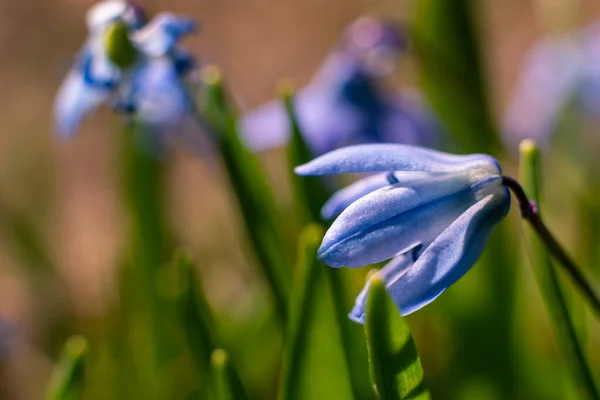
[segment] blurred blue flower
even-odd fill
[[[510,196],[507,188],[503,185],[500,167],[495,159],[486,155],[451,155],[415,146],[396,144],[370,144],[343,148],[324,155],[295,169],[298,175],[320,175],[367,172],[386,172],[382,174],[370,176],[339,192],[324,206],[324,215],[330,217],[340,214],[326,233],[318,253],[320,259],[332,267],[359,267],[394,258],[379,273],[394,301],[404,315],[414,312],[432,301],[467,272],[479,257],[492,230],[506,215],[510,206]],[[362,321],[364,312],[364,290],[350,316],[353,320]]]
[[[395,91],[386,86],[384,80],[394,72],[400,57],[406,48],[406,40],[403,33],[393,25],[368,17],[363,17],[353,23],[346,31],[338,48],[329,56],[324,65],[310,84],[298,92],[295,99],[295,108],[306,142],[316,156],[345,145],[370,142],[395,142],[432,145],[439,127],[418,93],[410,90]],[[271,101],[265,105],[250,111],[240,119],[240,131],[248,147],[255,151],[261,151],[285,145],[289,137],[290,128],[283,104],[279,101]]]
[[[116,107],[129,113],[147,128],[152,128],[159,132],[179,129],[189,116],[195,112],[195,104],[187,88],[185,77],[195,66],[195,58],[178,47],[180,40],[184,37],[196,31],[196,20],[168,13],[163,13],[158,15],[143,28],[132,34],[132,41],[140,53],[139,61],[132,68],[129,79],[125,81],[121,91],[122,97],[121,104],[117,103]]]
[[[73,136],[86,115],[93,111],[108,99],[117,87],[122,76],[122,72],[109,61],[104,42],[104,36],[111,25],[117,21],[122,21],[131,29],[137,29],[145,23],[145,17],[140,8],[128,2],[116,0],[108,0],[96,4],[88,12],[86,18],[88,30],[88,37],[71,70],[63,82],[55,100],[54,112],[56,132],[63,138],[69,138]]]
[[[576,106],[593,116],[600,119],[600,20],[582,29],[570,33],[544,38],[532,46],[528,53],[511,102],[509,104],[504,124],[505,139],[511,144],[515,144],[526,138],[530,138],[542,143],[547,140],[555,128],[562,111],[569,103],[574,102]]]
[[[164,132],[182,129],[187,122],[194,119],[195,104],[188,90],[186,79],[196,67],[196,59],[180,45],[180,39],[196,31],[196,22],[189,18],[168,13],[161,13],[144,26],[141,20],[141,13],[131,11],[132,4],[119,1],[108,1],[97,5],[88,13],[88,21],[95,21],[90,25],[90,36],[82,54],[63,84],[57,97],[55,109],[56,129],[61,136],[70,137],[75,133],[83,118],[97,107],[111,98],[113,109],[125,114],[144,126],[144,131],[150,136],[155,133],[153,138],[144,142],[160,147]],[[125,21],[127,31],[123,34],[131,45],[131,52],[136,53],[133,64],[123,69],[115,65],[110,59],[105,37],[110,27]],[[140,18],[131,18],[133,14]]]
[[[17,335],[17,328],[12,324],[8,321],[4,319],[0,316],[0,360],[8,356],[11,352],[11,350],[14,344],[16,333]]]

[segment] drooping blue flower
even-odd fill
[[[184,37],[196,31],[196,21],[189,18],[168,13],[162,13],[157,16],[146,26],[132,35],[132,39],[135,46],[140,52],[140,58],[130,73],[130,77],[122,89],[123,104],[118,107],[126,110],[145,126],[161,132],[178,129],[195,110],[193,102],[185,81],[185,76],[195,67],[195,60],[191,55],[178,47],[180,40]]]
[[[492,230],[506,215],[510,206],[510,194],[503,184],[500,166],[495,159],[486,155],[452,155],[414,146],[397,144],[370,144],[343,148],[324,155],[295,169],[298,175],[320,175],[367,172],[381,172],[385,174],[370,176],[339,192],[324,206],[324,215],[329,216],[339,215],[325,235],[318,254],[322,261],[333,267],[347,266],[353,268],[392,259],[379,273],[394,301],[404,315],[414,312],[432,301],[467,272],[479,257]],[[363,321],[365,291],[357,299],[351,318],[358,321]]]
[[[56,132],[63,138],[69,138],[74,135],[85,116],[107,101],[117,88],[123,73],[109,60],[104,43],[104,36],[111,25],[117,21],[122,21],[131,29],[137,29],[145,23],[145,17],[140,8],[128,2],[116,0],[108,0],[96,4],[88,12],[86,18],[88,30],[88,37],[71,70],[63,81],[55,101],[54,112]]]
[[[394,70],[407,44],[402,32],[391,24],[382,22],[370,17],[364,17],[353,23],[346,31],[339,46],[326,61],[311,83],[296,94],[295,108],[305,139],[313,154],[319,155],[348,144],[375,142],[395,142],[431,145],[437,134],[439,127],[418,93],[410,90],[394,91],[383,82]],[[249,148],[258,151],[284,146],[289,138],[290,128],[283,104],[279,101],[271,101],[265,105],[244,114],[240,120],[240,129],[243,139]]]
[[[165,132],[184,129],[189,121],[194,121],[195,104],[188,90],[186,79],[196,67],[196,59],[180,45],[181,38],[195,32],[197,24],[193,19],[168,13],[159,14],[151,21],[143,26],[129,16],[142,14],[132,12],[130,3],[111,1],[98,4],[89,12],[88,21],[94,21],[82,61],[77,63],[63,85],[56,100],[55,117],[57,130],[62,136],[69,137],[73,135],[84,117],[100,105],[110,100],[113,108],[131,118],[144,127],[144,131],[150,139],[143,142],[161,148]],[[127,30],[115,32],[131,45],[125,50],[134,53],[131,65],[119,67],[109,58],[111,41],[107,41],[107,33],[113,26],[124,22]]]
[[[546,142],[555,129],[561,113],[568,104],[574,104],[591,116],[600,118],[600,20],[582,29],[569,33],[541,39],[531,47],[528,53],[512,99],[509,104],[504,124],[505,139],[511,144],[515,144],[526,138],[530,138],[542,143]]]

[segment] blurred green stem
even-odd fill
[[[325,275],[331,298],[344,354],[352,391],[355,399],[362,399],[371,396],[372,392],[368,378],[367,364],[368,360],[366,348],[364,344],[362,328],[349,320],[348,313],[353,304],[348,304],[346,291],[347,281],[342,270],[331,268],[326,268]],[[281,83],[279,89],[281,97],[286,109],[291,129],[291,139],[288,151],[288,161],[294,195],[299,211],[303,218],[305,223],[321,221],[320,210],[331,194],[323,183],[320,177],[300,177],[293,173],[294,167],[306,163],[312,159],[310,151],[304,139],[301,128],[294,109],[294,93],[291,83]]]
[[[600,398],[591,373],[585,359],[563,296],[558,279],[549,257],[549,252],[562,262],[567,261],[564,265],[579,286],[583,282],[582,290],[587,290],[591,293],[591,288],[554,238],[542,222],[538,207],[540,195],[539,151],[532,141],[524,141],[521,146],[521,180],[523,184],[523,188],[515,181],[509,178],[503,180],[518,198],[523,216],[530,224],[532,230],[527,230],[528,240],[532,247],[530,254],[532,267],[536,275],[542,296],[561,351],[576,384],[586,398],[596,400]],[[525,190],[529,193],[533,202],[525,195]],[[593,295],[589,295],[591,300],[598,300]]]
[[[215,67],[205,67],[202,72],[205,94],[203,114],[215,135],[225,169],[228,174],[231,187],[234,194],[250,240],[257,259],[275,299],[275,303],[281,321],[285,321],[287,306],[287,296],[290,272],[286,267],[290,265],[286,251],[277,210],[271,189],[267,182],[258,160],[244,145],[238,136],[236,116],[228,102],[220,70]]]
[[[83,391],[85,372],[85,362],[88,349],[88,342],[82,337],[76,336],[70,338],[67,342],[61,355],[58,363],[52,375],[51,380],[46,398],[48,400],[75,400],[81,398]]]
[[[211,359],[211,369],[215,394],[215,400],[244,400],[248,398],[242,387],[237,375],[231,366],[230,361],[229,354],[221,349],[216,349],[212,352]]]
[[[317,250],[323,237],[323,229],[317,224],[311,224],[301,233],[299,241],[299,254],[295,277],[289,304],[288,320],[285,339],[284,358],[278,400],[290,400],[299,398],[298,391],[298,384],[301,377],[302,365],[304,364],[309,330],[308,326],[313,318],[316,283],[323,266],[317,259]]]

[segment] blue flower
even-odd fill
[[[192,19],[168,13],[158,14],[147,26],[131,35],[133,43],[140,53],[140,58],[130,73],[130,77],[122,87],[122,103],[116,107],[128,111],[134,118],[148,129],[153,129],[159,132],[178,130],[195,113],[195,104],[189,92],[185,80],[186,75],[195,67],[195,60],[190,54],[179,48],[178,44],[182,38],[196,31],[197,22]]]
[[[502,183],[501,169],[496,160],[486,155],[451,155],[414,146],[397,144],[374,144],[348,147],[334,151],[296,168],[298,175],[319,175],[370,172],[381,172],[338,192],[324,207],[324,214],[330,217],[340,213],[326,234],[318,253],[320,259],[332,267],[346,266],[353,268],[392,259],[379,273],[384,280],[388,291],[403,315],[414,312],[432,301],[467,272],[479,257],[494,226],[505,217],[510,206],[509,190]],[[357,299],[351,318],[358,321],[363,321],[365,291]]]
[[[439,127],[418,93],[409,90],[395,91],[385,85],[384,79],[391,75],[406,47],[405,36],[395,26],[367,17],[356,21],[347,29],[338,48],[329,56],[324,65],[310,84],[298,92],[295,99],[295,109],[306,141],[314,155],[319,155],[348,144],[375,142],[395,142],[432,145]],[[290,129],[283,104],[279,101],[272,101],[245,114],[240,120],[240,131],[247,146],[256,152],[286,145]]]
[[[163,132],[183,129],[187,121],[194,120],[195,104],[188,90],[186,79],[196,67],[195,58],[179,45],[182,38],[196,31],[197,23],[189,18],[168,13],[159,14],[151,21],[144,25],[141,12],[130,3],[119,1],[107,1],[98,4],[88,12],[88,25],[91,32],[81,55],[61,87],[55,103],[56,130],[62,137],[70,137],[75,133],[85,116],[110,99],[114,110],[122,112],[144,126],[144,130],[155,136],[150,142],[163,141]],[[118,23],[125,23],[126,30],[115,34],[122,35],[130,45],[126,50],[135,54],[131,59],[133,64],[120,68],[111,61],[108,50],[107,32]],[[158,146],[162,143],[151,143]]]
[[[86,19],[89,35],[72,68],[63,82],[55,100],[54,114],[55,118],[55,130],[62,138],[69,138],[74,135],[85,116],[107,101],[119,84],[123,73],[110,62],[104,43],[104,36],[111,25],[118,21],[123,21],[132,29],[137,29],[145,22],[144,15],[138,7],[124,1],[112,0],[107,0],[94,5],[87,13]]]
[[[504,122],[504,131],[507,141],[512,144],[517,143],[526,138],[531,138],[541,143],[546,142],[554,130],[563,110],[572,102],[590,115],[600,119],[600,21],[577,31],[542,39],[532,46],[528,53]]]

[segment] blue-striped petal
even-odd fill
[[[319,255],[323,261],[332,266],[346,266],[355,267],[385,260],[399,253],[405,248],[417,242],[426,245],[458,216],[481,196],[480,190],[486,192],[500,181],[500,177],[483,171],[465,171],[457,173],[436,175],[425,178],[412,180],[378,189],[351,204],[334,222],[326,234],[319,250]]]
[[[179,128],[192,109],[191,99],[186,87],[179,75],[175,64],[171,59],[162,57],[148,59],[139,65],[134,74],[131,90],[128,96],[128,103],[133,104],[135,117],[142,123],[159,131],[175,130]]]
[[[479,257],[493,229],[507,214],[510,206],[510,195],[506,190],[489,195],[471,207],[438,236],[434,242],[427,248],[423,252],[408,271],[395,280],[386,281],[386,286],[391,296],[403,315],[409,314],[428,304],[459,279],[472,267]]]
[[[55,99],[54,110],[55,129],[60,137],[69,138],[74,135],[86,115],[93,111],[106,101],[119,80],[119,73],[102,54],[95,55],[87,48],[82,53],[80,60],[69,73],[63,82]]]
[[[181,38],[195,32],[197,28],[197,23],[194,19],[169,13],[162,13],[157,16],[142,29],[134,33],[132,39],[137,48],[149,57],[158,57],[166,55],[173,51],[176,45]]]
[[[327,220],[332,219],[337,216],[351,204],[357,200],[378,189],[396,183],[402,183],[411,180],[420,179],[432,176],[432,174],[427,172],[400,172],[377,174],[361,179],[338,191],[326,202],[321,211],[322,217]]]
[[[397,144],[368,144],[366,145],[350,146],[333,151],[317,158],[308,163],[295,168],[295,172],[300,175],[321,175],[366,172],[393,171],[455,172],[478,168],[488,169],[493,173],[499,174],[501,170],[496,160],[485,154],[463,155],[453,155],[416,146]]]
[[[385,282],[394,282],[401,278],[412,266],[417,257],[418,253],[422,250],[421,246],[417,246],[407,252],[397,256],[389,262],[380,270],[375,274],[378,276]],[[366,300],[370,284],[372,277],[366,284],[355,300],[355,304],[348,317],[355,322],[364,323]]]

